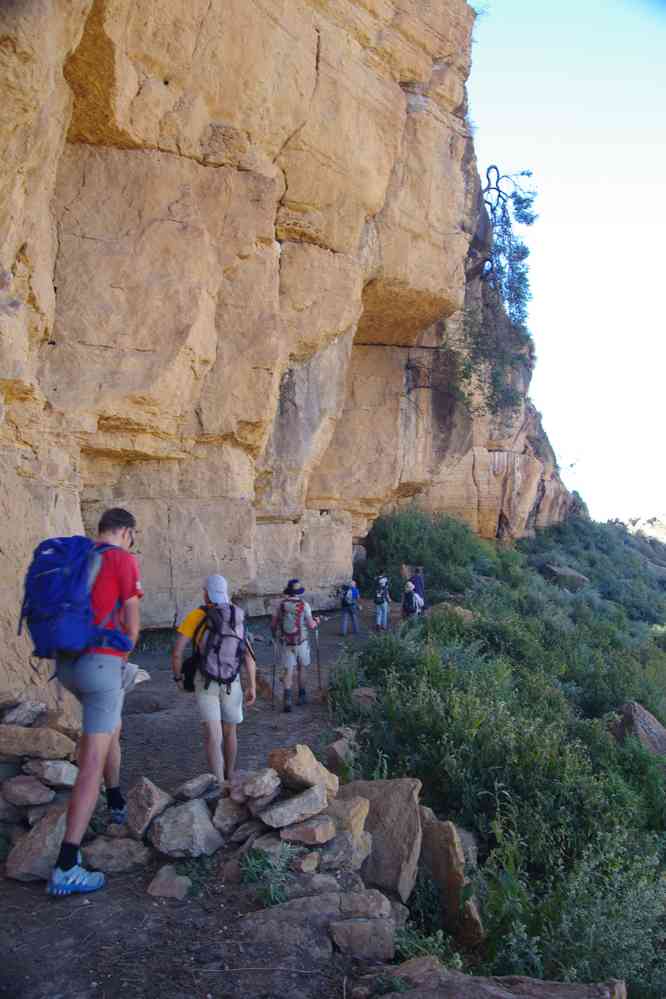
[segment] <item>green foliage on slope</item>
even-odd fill
[[[425,803],[477,833],[482,861],[476,885],[489,935],[482,961],[487,972],[528,974],[571,981],[627,978],[635,995],[655,998],[666,994],[666,969],[659,955],[665,943],[666,786],[661,768],[634,739],[619,745],[608,732],[608,715],[628,700],[637,700],[666,724],[666,659],[660,627],[666,619],[666,597],[659,578],[641,556],[639,544],[620,526],[577,520],[547,531],[511,550],[482,542],[457,522],[408,511],[378,521],[370,538],[368,574],[384,567],[397,582],[401,562],[424,564],[429,604],[455,589],[456,601],[475,613],[472,621],[446,609],[410,624],[398,633],[377,637],[340,671],[333,701],[339,717],[355,717],[349,693],[355,683],[374,685],[381,695],[376,709],[362,720],[359,767],[365,775],[418,776],[423,782]],[[590,584],[574,594],[545,581],[538,569],[548,562],[571,567],[589,577]],[[420,926],[433,939],[439,926]]]

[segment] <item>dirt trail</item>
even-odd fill
[[[262,972],[274,965],[274,956],[258,941],[244,941],[239,916],[260,907],[250,889],[222,884],[216,868],[229,852],[224,849],[205,866],[199,894],[182,902],[152,899],[145,891],[159,864],[135,874],[111,876],[105,892],[57,901],[45,896],[43,883],[24,884],[0,879],[0,998],[25,999],[221,999],[242,995],[296,999],[340,997],[346,967],[341,959],[319,968],[296,950],[287,963],[279,957],[279,970]],[[151,680],[127,696],[123,737],[123,787],[128,787],[142,774],[169,791],[186,779],[207,770],[195,705],[189,696],[178,691],[172,681],[167,651],[143,653],[132,657],[151,672]],[[316,747],[331,725],[326,705],[319,702],[317,671],[314,662],[308,677],[308,704],[286,716],[280,711],[277,683],[275,709],[261,697],[239,729],[239,768],[247,769],[265,765],[267,754],[274,747],[301,741]],[[324,687],[341,649],[339,614],[334,614],[321,627],[322,680]],[[257,643],[260,672],[270,684],[270,643]],[[359,637],[351,640],[362,643],[368,634],[369,607]],[[254,634],[267,636],[267,621],[255,622]]]

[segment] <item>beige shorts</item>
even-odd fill
[[[233,683],[228,694],[226,684],[219,684],[213,680],[206,690],[203,679],[198,673],[195,678],[195,698],[202,722],[222,722],[228,724],[240,724],[243,720],[243,692],[239,676]]]
[[[293,646],[283,645],[282,656],[282,667],[286,669],[291,669],[297,666],[306,667],[310,666],[310,648],[309,641],[305,640],[298,645]]]

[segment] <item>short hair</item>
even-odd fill
[[[134,516],[128,510],[121,508],[110,508],[103,513],[98,524],[98,531],[100,534],[108,532],[114,532],[125,528],[132,529],[136,528],[136,521]]]

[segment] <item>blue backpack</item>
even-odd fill
[[[35,550],[25,580],[24,598],[18,628],[19,635],[25,619],[34,645],[34,657],[52,659],[59,653],[81,654],[90,647],[108,647],[123,651],[130,651],[131,641],[122,631],[105,627],[114,613],[115,607],[99,625],[95,625],[91,600],[91,590],[101,567],[103,552],[112,549],[113,545],[97,545],[89,539],[81,536],[48,539],[40,543]]]

